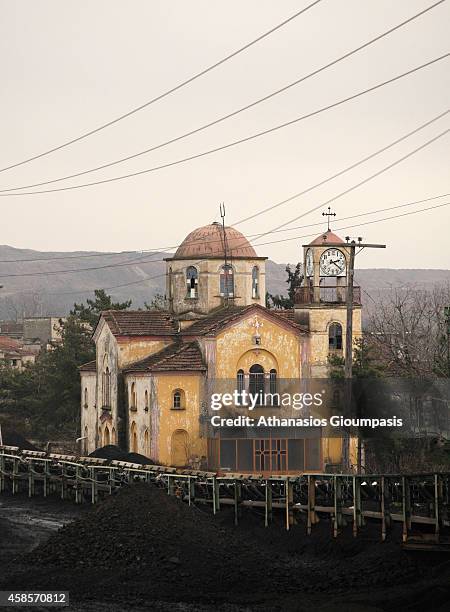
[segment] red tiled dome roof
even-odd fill
[[[224,243],[224,232],[221,224],[217,222],[195,229],[186,237],[175,253],[174,259],[201,257],[214,258],[224,258],[225,254]],[[232,227],[225,226],[225,231],[227,247],[227,255],[231,258],[255,258],[257,255],[254,249],[242,233]]]
[[[341,244],[345,241],[330,230],[323,233],[311,242],[309,246],[318,246],[323,245],[325,246],[329,244]]]

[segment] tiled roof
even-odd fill
[[[249,312],[254,311],[259,311],[270,317],[276,316],[276,310],[270,310],[258,304],[253,304],[242,307],[237,307],[223,308],[211,314],[205,318],[197,321],[182,332],[182,336],[190,336],[213,335],[217,333],[228,324],[238,319]],[[293,327],[298,331],[304,331],[302,327],[295,322],[292,313],[292,317],[283,317],[285,323]]]
[[[330,230],[328,230],[322,234],[312,241],[309,245],[312,246],[323,246],[337,244],[341,244],[345,241]]]
[[[271,314],[281,318],[287,321],[291,324],[295,326],[302,331],[307,331],[305,327],[300,324],[295,320],[295,315],[293,307],[292,309],[270,309]]]
[[[153,371],[157,372],[184,371],[205,371],[206,369],[200,350],[197,343],[184,344],[177,342],[146,358],[124,368],[124,372],[138,372]]]
[[[173,335],[177,333],[177,324],[169,312],[162,310],[144,310],[140,311],[120,310],[110,310],[102,312],[102,316],[115,336],[162,336]]]
[[[80,366],[79,369],[81,371],[92,372],[96,372],[97,368],[96,367],[96,360],[94,360]]]

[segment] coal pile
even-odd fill
[[[90,457],[106,459],[112,461],[112,460],[123,461],[144,465],[158,465],[158,462],[155,462],[151,459],[141,454],[133,452],[128,452],[124,451],[115,445],[108,445],[98,448],[89,455]]]
[[[121,589],[129,582],[133,583],[132,592],[144,592],[162,598],[195,599],[208,593],[217,597],[219,593],[232,589],[241,593],[251,592],[261,584],[261,564],[274,564],[268,553],[256,544],[250,545],[231,530],[220,526],[209,513],[190,506],[176,498],[168,496],[165,490],[146,484],[136,484],[103,501],[80,519],[64,527],[44,544],[33,551],[27,560],[37,571],[33,583],[33,571],[26,575],[30,585],[43,587],[43,580],[49,589],[58,585],[68,588],[67,581],[75,583],[69,587],[77,591],[83,583],[83,595],[87,588],[104,591],[110,588]],[[90,575],[91,583],[88,588],[78,573]],[[106,588],[105,582],[114,584]]]
[[[35,446],[30,442],[22,435],[16,431],[8,429],[2,428],[2,440],[4,445],[10,446],[14,446],[18,447],[23,450],[37,451],[42,450]]]
[[[124,461],[123,457],[127,454],[118,447],[119,446],[113,445],[107,445],[102,447],[98,448],[89,455],[90,457],[106,459],[111,460],[117,460]]]

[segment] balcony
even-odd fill
[[[313,287],[301,287],[296,290],[295,297],[295,305],[326,304],[345,305],[347,301],[347,287],[337,286],[317,286]],[[353,305],[361,305],[361,288],[358,286],[353,286]]]

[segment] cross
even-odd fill
[[[327,216],[328,230],[326,231],[330,231],[330,217],[335,216],[336,216],[336,214],[335,212],[331,212],[331,208],[329,205],[328,210],[328,212],[324,212],[323,211],[322,216]]]
[[[256,314],[255,316],[251,322],[250,323],[251,326],[255,328],[256,332],[256,336],[259,336],[259,329],[263,327],[263,323],[259,321],[259,320]]]

